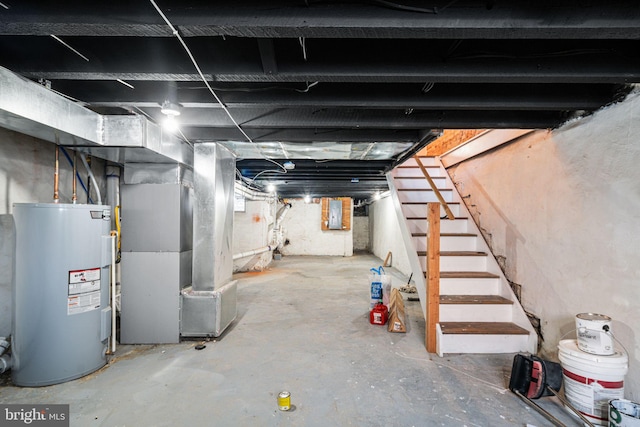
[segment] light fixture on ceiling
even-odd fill
[[[271,183],[267,185],[267,188],[266,186],[268,192],[271,193],[275,192],[275,185]]]
[[[179,129],[179,124],[177,120],[176,121],[176,116],[170,115],[169,115],[162,121],[162,125],[164,129],[171,133],[176,133]]]
[[[168,100],[164,101],[161,107],[161,113],[162,113],[167,116],[172,117],[179,116],[180,114],[180,105],[172,102]]]
[[[309,203],[311,202],[311,197],[309,195],[305,195],[304,198],[304,202],[308,204]]]
[[[293,170],[295,168],[295,164],[293,162],[289,161],[285,162],[283,164],[284,169],[289,170]]]
[[[378,200],[380,200],[381,196],[379,192],[376,192],[375,194],[374,192],[373,199],[377,201]]]

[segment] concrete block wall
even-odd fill
[[[14,234],[12,214],[13,203],[49,203],[53,201],[53,184],[55,153],[55,145],[23,134],[0,128],[0,336],[8,336],[11,330],[11,292],[14,257]],[[72,169],[61,151],[60,156],[60,186],[59,191],[61,203],[71,203],[72,189]],[[106,193],[105,162],[100,159],[92,158],[91,167],[100,188],[104,204]],[[78,184],[78,203],[87,203],[87,196]],[[86,172],[78,158],[78,169],[86,184]],[[91,195],[95,199],[95,191]]]
[[[233,243],[233,254],[254,250],[268,245],[272,243],[272,230],[275,217],[275,201],[256,201],[246,200],[245,208],[245,212],[234,212]],[[264,252],[264,253],[242,258],[234,261],[233,272],[245,271],[262,271],[269,265],[272,260],[272,251]],[[278,204],[279,208],[283,205]]]
[[[282,248],[282,255],[316,255],[339,256],[353,256],[353,227],[349,230],[330,230],[322,231],[321,226],[321,203],[306,203],[301,199],[288,199],[292,207],[283,222],[284,236],[290,243]],[[351,222],[353,226],[353,206],[351,216]]]

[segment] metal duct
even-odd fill
[[[200,143],[195,146],[194,159],[194,175],[193,248],[193,291],[210,291],[227,283],[231,278],[233,270],[232,245],[235,163],[235,157],[227,149],[216,143]]]
[[[36,83],[19,76],[5,68],[0,67],[0,126],[44,140],[66,146],[85,146],[77,149],[93,156],[120,163],[131,162],[165,163],[172,162],[183,163],[189,165],[193,165],[193,148],[178,138],[163,131],[161,127],[143,117],[132,115],[105,116],[94,112],[75,102],[69,100]]]

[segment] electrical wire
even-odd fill
[[[241,127],[231,114],[229,110],[209,84],[192,53],[177,30],[161,10],[154,0],[150,0],[151,3],[171,30],[172,34],[176,37],[183,47],[199,75],[209,91],[220,105],[239,131],[240,131],[249,142],[254,142]]]

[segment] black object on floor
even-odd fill
[[[510,390],[548,419],[555,425],[559,427],[566,427],[562,422],[531,400],[546,396],[555,395],[563,404],[574,412],[588,425],[593,427],[593,424],[568,402],[558,394],[562,384],[562,369],[560,364],[544,360],[532,355],[526,355],[518,354],[514,357],[509,385]]]

